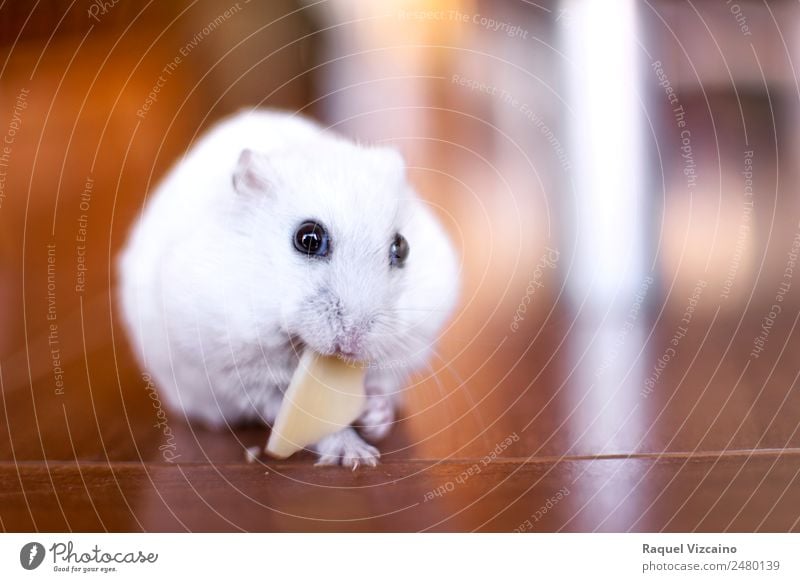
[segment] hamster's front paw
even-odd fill
[[[340,465],[354,469],[361,465],[376,466],[380,457],[378,449],[365,442],[352,427],[348,427],[324,438],[313,447],[319,455],[319,459],[316,465]]]
[[[390,396],[377,394],[368,396],[365,409],[355,423],[358,428],[360,433],[370,442],[377,442],[385,438],[390,430],[395,417],[393,404]]]

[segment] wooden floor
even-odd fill
[[[383,462],[375,469],[316,468],[308,452],[281,463],[264,459],[246,464],[244,448],[265,443],[266,429],[253,427],[215,433],[185,423],[161,407],[127,355],[125,345],[88,345],[84,359],[79,335],[64,356],[65,393],[55,394],[53,375],[46,358],[29,378],[25,361],[33,361],[43,338],[31,338],[29,349],[4,360],[0,453],[0,524],[5,530],[150,531],[800,531],[800,437],[798,433],[797,336],[784,336],[781,356],[768,363],[749,364],[742,353],[719,359],[731,330],[698,322],[648,398],[642,396],[642,380],[656,360],[642,352],[639,363],[617,360],[605,379],[589,357],[569,356],[585,350],[593,333],[566,332],[567,322],[547,327],[540,340],[501,338],[493,356],[475,360],[488,349],[481,343],[409,389],[405,417],[383,445]],[[86,328],[82,339],[91,344],[96,336]],[[576,346],[557,346],[565,337]],[[88,312],[83,323],[98,321]],[[442,347],[451,354],[456,345]]]

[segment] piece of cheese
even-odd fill
[[[301,358],[285,394],[265,450],[267,454],[282,459],[351,424],[363,411],[365,403],[364,380],[366,367],[331,356],[323,356],[307,348]]]

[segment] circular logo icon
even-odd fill
[[[27,570],[32,570],[41,565],[45,557],[45,549],[43,545],[37,542],[30,542],[23,546],[20,552],[20,562],[23,568]]]

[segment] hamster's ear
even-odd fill
[[[234,189],[241,195],[261,196],[271,194],[274,188],[274,173],[267,157],[250,149],[244,149],[240,155],[232,178]]]

